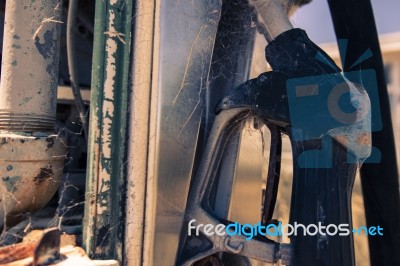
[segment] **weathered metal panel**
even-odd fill
[[[202,111],[204,107],[203,96],[207,83],[216,33],[220,14],[221,2],[217,0],[195,1],[183,1],[165,0],[156,2],[155,39],[153,77],[149,143],[149,155],[146,202],[146,221],[144,239],[145,243],[143,261],[145,265],[174,265],[177,251],[193,166],[196,146]]]

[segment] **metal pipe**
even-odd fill
[[[52,131],[55,122],[56,104],[56,96],[58,80],[59,52],[62,4],[62,0],[41,1],[19,0],[17,1],[7,1],[5,16],[5,20],[0,97],[0,130],[19,131]]]
[[[267,41],[270,42],[283,32],[292,29],[293,27],[288,17],[289,11],[293,4],[286,0],[282,1],[274,0],[266,1],[250,0],[249,3],[254,6],[257,11],[259,18],[258,27],[261,27],[264,35]]]
[[[66,146],[63,140],[53,133],[55,121],[57,97],[60,32],[61,28],[62,0],[49,0],[43,1],[20,0],[16,1],[8,1],[6,6],[0,96],[0,227],[13,224],[24,218],[24,214],[34,211],[44,206],[52,197],[57,190],[61,176],[66,152]]]
[[[71,86],[74,97],[75,102],[79,115],[81,121],[84,134],[87,141],[88,135],[88,123],[86,115],[86,109],[83,102],[80,90],[76,63],[75,58],[75,43],[76,16],[78,5],[78,0],[69,0],[68,14],[67,25],[67,50],[68,66],[70,78]]]

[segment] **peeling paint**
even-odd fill
[[[40,168],[40,173],[38,175],[34,177],[34,181],[38,184],[39,184],[49,179],[53,176],[53,171],[50,164],[50,167],[46,168]]]
[[[47,146],[47,148],[52,148],[54,144],[54,140],[55,142],[54,138],[53,138],[49,137],[51,138],[46,138],[46,142],[48,143]]]
[[[4,51],[2,59],[2,67],[0,107],[0,129],[11,131],[46,131],[53,130],[55,121],[56,104],[55,91],[58,81],[58,69],[59,55],[58,50],[60,38],[59,38],[61,27],[58,20],[63,10],[56,8],[61,4],[61,0],[37,2],[33,6],[30,0],[21,0],[19,1],[9,1],[6,8],[5,25],[3,45]],[[29,68],[21,67],[27,65],[34,66]],[[43,6],[43,11],[37,11]],[[43,97],[36,97],[39,93]],[[34,11],[36,6],[38,10]]]
[[[99,190],[98,209],[98,215],[109,213],[108,204],[104,204],[104,198],[110,196],[110,183],[112,171],[111,163],[112,151],[112,136],[114,113],[115,109],[114,102],[115,94],[114,96],[116,69],[116,63],[115,56],[117,49],[117,42],[111,38],[107,38],[106,43],[106,53],[105,53],[107,62],[106,64],[104,86],[104,99],[102,108],[103,118],[102,141],[102,158],[100,161],[100,169],[101,185]],[[113,21],[115,20],[115,14],[113,10],[110,10],[109,17],[110,21],[109,28],[111,30],[115,30]]]
[[[18,181],[22,178],[19,176],[15,176],[9,177],[11,176],[6,176],[1,178],[8,192],[15,192],[17,190],[17,186],[16,185]]]
[[[90,199],[85,206],[84,234],[85,244],[89,255],[105,258],[122,258],[122,244],[123,240],[121,227],[123,224],[121,219],[124,196],[122,189],[124,180],[122,173],[125,144],[126,115],[130,43],[130,33],[133,1],[118,0],[106,1],[98,0],[96,4],[96,19],[94,49],[91,111],[90,124],[92,137],[88,149],[94,152],[89,154],[88,171],[89,179],[87,189]]]
[[[27,211],[25,210],[33,211],[43,207],[51,198],[57,190],[61,176],[64,163],[64,156],[67,152],[65,142],[56,135],[49,136],[47,133],[45,137],[36,137],[25,134],[3,133],[0,136],[0,141],[4,142],[0,147],[0,196],[7,197],[7,201],[0,207],[0,227],[3,225],[5,216],[11,213],[19,213]],[[49,137],[54,139],[52,147],[48,149]]]
[[[43,43],[40,42],[40,39],[37,35],[35,38],[35,42],[34,42],[39,52],[44,58],[45,59],[49,59],[53,53],[54,47],[54,38],[53,40],[54,29],[52,29],[46,31],[43,36]]]

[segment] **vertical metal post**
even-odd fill
[[[372,145],[381,151],[381,161],[377,164],[364,163],[361,169],[361,178],[367,222],[368,226],[382,226],[384,231],[383,236],[377,236],[369,237],[370,256],[372,265],[400,265],[400,226],[400,203],[398,173],[393,132],[388,95],[384,73],[381,52],[371,4],[369,0],[328,0],[337,38],[348,40],[346,61],[342,62],[344,71],[348,71],[356,60],[366,51],[371,49],[373,57],[363,62],[357,67],[357,71],[362,71],[366,69],[374,69],[377,77],[380,111],[377,106],[372,106],[372,113],[380,112],[383,127],[381,131],[372,133]]]
[[[135,15],[133,21],[135,28],[132,35],[131,76],[132,80],[131,89],[131,94],[129,98],[129,133],[127,163],[127,183],[125,233],[125,240],[124,259],[127,266],[142,265],[145,220],[147,169],[149,131],[150,101],[152,78],[153,57],[155,0],[137,0],[135,6]]]
[[[88,151],[88,161],[83,242],[87,252],[91,257],[107,259],[115,259],[122,260],[125,204],[125,188],[124,167],[123,163],[125,156],[128,91],[128,81],[131,34],[131,23],[133,0],[115,0],[107,1],[97,0],[96,5],[94,44],[92,73],[92,87],[90,117],[90,129]]]

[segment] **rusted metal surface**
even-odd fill
[[[97,0],[96,5],[95,31],[90,119],[90,131],[88,148],[89,152],[87,174],[84,227],[83,232],[84,246],[89,256],[97,258],[115,258],[122,259],[124,200],[125,195],[123,187],[125,186],[123,161],[125,156],[128,83],[132,5],[132,1],[115,0],[109,1]]]
[[[69,266],[73,265],[86,266],[120,266],[119,262],[115,260],[91,260],[86,254],[84,250],[80,247],[76,246],[76,237],[73,235],[60,234],[60,231],[56,228],[50,228],[45,230],[36,230],[32,231],[25,237],[21,243],[11,245],[0,248],[0,265],[7,266],[28,266],[51,265]]]
[[[34,249],[33,260],[32,266],[36,266],[48,264],[53,261],[60,260],[60,231],[56,228],[51,228],[46,230],[45,230],[38,244]]]
[[[38,231],[32,231],[31,237],[27,237],[26,240],[21,243],[16,244],[7,246],[0,248],[0,265],[30,265],[34,266],[43,265],[47,265],[52,262],[56,261],[60,259],[60,231],[56,228],[50,228],[45,230],[37,232]],[[26,258],[30,260],[29,264],[18,262]]]
[[[39,137],[31,135],[0,134],[0,135],[0,201],[0,225],[7,223],[13,223],[13,220],[18,220],[23,213],[30,212],[43,207],[47,202],[55,193],[59,185],[63,169],[66,152],[67,147],[56,134],[45,137]]]
[[[33,241],[32,240],[21,243],[15,244],[0,248],[0,264],[3,265],[10,263],[14,261],[22,260],[28,256],[32,256],[35,248],[35,245],[37,245],[37,241]]]
[[[5,23],[0,96],[0,130],[21,131],[52,131],[55,121],[56,101],[58,77],[60,31],[61,26],[62,0],[33,1],[29,0],[21,0],[17,1],[7,1]]]

